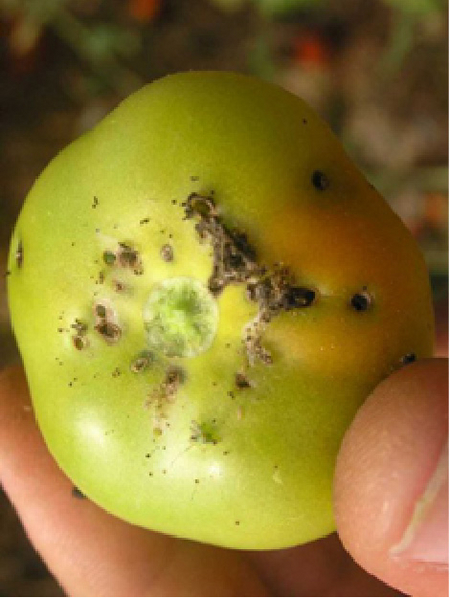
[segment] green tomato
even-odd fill
[[[106,510],[134,524],[178,536],[229,547],[260,549],[285,547],[309,541],[333,531],[332,482],[335,460],[342,436],[360,404],[379,381],[409,361],[432,353],[433,317],[427,270],[413,238],[381,197],[353,165],[325,123],[300,99],[277,87],[256,79],[226,72],[189,72],[162,78],[132,95],[91,131],[74,142],[49,164],[30,191],[13,234],[9,263],[8,291],[13,325],[26,370],[38,422],[51,454],[80,490]]]

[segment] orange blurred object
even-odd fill
[[[329,64],[330,58],[330,53],[325,41],[319,34],[311,32],[301,33],[294,41],[294,58],[295,62],[306,65],[325,67]]]
[[[162,0],[129,0],[128,5],[129,14],[135,19],[142,22],[148,22],[154,19],[157,15],[161,6]]]

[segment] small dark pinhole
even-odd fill
[[[106,316],[106,308],[105,306],[101,304],[97,304],[95,307],[95,312],[97,316],[101,318],[105,318]]]
[[[16,264],[18,268],[21,268],[23,264],[23,244],[21,240],[20,240],[17,247],[15,255]]]
[[[416,354],[411,352],[404,355],[401,359],[401,361],[402,365],[406,365],[415,362],[417,359]]]
[[[322,171],[318,170],[314,171],[311,177],[311,181],[314,187],[318,190],[322,191],[326,190],[329,186],[330,182],[328,178]]]
[[[365,291],[358,293],[354,294],[351,300],[351,305],[357,312],[367,311],[371,305],[372,299],[370,295]]]

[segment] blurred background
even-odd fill
[[[147,82],[168,73],[191,69],[235,70],[268,79],[303,97],[327,120],[357,164],[406,223],[422,247],[430,271],[437,313],[439,351],[444,353],[448,316],[448,155],[448,17],[446,0],[193,0],[0,0],[0,368],[19,359],[8,321],[4,274],[10,233],[22,203],[36,176],[59,150],[98,121],[123,98]],[[0,596],[60,596],[64,595],[28,543],[13,510],[0,489]]]

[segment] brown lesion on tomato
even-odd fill
[[[131,270],[136,275],[143,275],[143,263],[139,252],[130,242],[119,242],[118,246],[114,249],[107,249],[103,251],[102,257],[105,264],[110,267],[117,267]]]
[[[262,339],[264,330],[273,317],[282,312],[308,307],[314,304],[317,299],[317,293],[315,289],[299,286],[289,268],[279,263],[269,267],[259,262],[257,253],[244,231],[226,226],[223,221],[213,196],[194,192],[189,195],[186,201],[182,203],[186,219],[196,219],[195,228],[201,241],[210,243],[213,250],[213,267],[208,282],[209,291],[216,297],[230,284],[245,284],[247,299],[258,304],[258,312],[255,318],[245,326],[243,342],[248,360],[252,365],[257,358],[267,365],[273,362],[270,353],[263,345]]]
[[[75,349],[79,350],[83,350],[89,346],[89,341],[87,336],[88,328],[87,323],[77,318],[73,322],[70,327],[76,332],[72,337],[72,342]]]
[[[182,368],[176,365],[169,365],[165,372],[163,381],[151,391],[145,403],[146,408],[153,408],[153,431],[156,436],[161,435],[164,428],[168,426],[167,417],[168,419],[167,407],[175,402],[177,393],[180,386],[185,382],[186,374]]]
[[[122,334],[122,330],[117,322],[117,317],[113,309],[102,302],[94,304],[94,308],[95,324],[94,328],[108,344],[115,344],[120,338]]]
[[[142,351],[132,362],[130,365],[130,370],[134,373],[139,373],[144,371],[148,369],[152,364],[155,360],[155,357],[153,353],[149,351]]]
[[[174,253],[172,245],[171,245],[167,243],[162,246],[160,252],[160,256],[163,261],[168,262],[172,262],[174,259]]]

